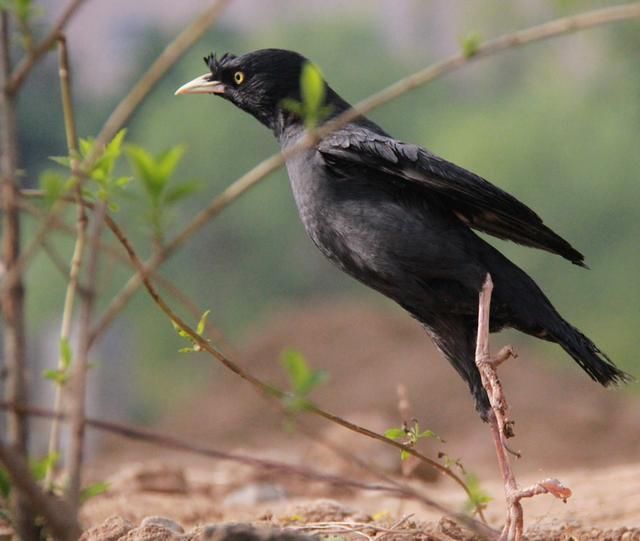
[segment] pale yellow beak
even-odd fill
[[[190,94],[223,94],[225,89],[224,85],[221,81],[211,80],[211,73],[206,73],[188,82],[175,91],[175,95]]]

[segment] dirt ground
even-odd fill
[[[120,535],[106,536],[105,531],[129,521],[127,539],[227,539],[220,533],[206,537],[203,528],[182,532],[206,524],[245,522],[260,526],[287,527],[301,533],[314,533],[337,539],[477,539],[443,519],[441,513],[414,501],[401,500],[376,492],[358,491],[285,475],[274,475],[232,462],[223,462],[109,438],[105,451],[91,466],[91,477],[111,482],[111,491],[86,503],[82,516],[86,526],[95,526],[116,514],[120,519],[88,534],[86,540],[118,539]],[[401,424],[396,385],[406,385],[412,413],[423,427],[435,431],[445,442],[432,439],[420,444],[420,450],[435,459],[440,451],[460,460],[467,471],[476,474],[483,489],[494,498],[485,511],[489,524],[497,529],[503,519],[503,497],[488,429],[478,418],[465,385],[434,349],[419,325],[401,312],[363,301],[331,301],[278,310],[236,353],[245,368],[257,376],[285,387],[285,379],[277,358],[288,347],[303,351],[311,366],[329,371],[331,380],[312,394],[314,401],[322,407],[379,433]],[[515,465],[521,486],[549,477],[557,477],[574,491],[566,504],[546,495],[524,502],[529,539],[640,539],[640,393],[601,389],[590,381],[558,347],[547,355],[564,362],[565,370],[553,369],[524,349],[518,358],[507,363],[501,373],[516,423],[512,446],[524,455]],[[236,376],[219,367],[213,369],[207,391],[195,396],[157,428],[219,450],[284,461],[341,477],[379,483],[381,479],[354,464],[351,455],[457,512],[462,510],[466,497],[457,485],[425,468],[419,468],[410,479],[403,479],[397,450],[307,415],[302,418],[300,429],[292,431],[275,407]],[[149,516],[161,516],[179,524],[165,527],[147,518],[142,529],[151,527],[152,534],[128,531]],[[229,539],[251,539],[233,534]]]

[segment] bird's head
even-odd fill
[[[207,73],[187,83],[178,89],[175,94],[213,94],[225,98],[252,115],[273,130],[283,111],[282,102],[286,99],[300,100],[300,79],[303,66],[308,62],[306,58],[296,52],[278,49],[262,49],[240,56],[227,53],[218,58],[214,53],[204,58],[209,69]]]

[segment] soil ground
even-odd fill
[[[497,528],[503,519],[503,497],[488,429],[476,416],[467,388],[434,348],[420,326],[403,313],[362,301],[334,300],[281,310],[255,331],[236,355],[250,373],[284,387],[286,382],[277,358],[286,347],[301,350],[313,368],[328,370],[331,379],[311,396],[323,408],[378,432],[402,424],[398,410],[397,384],[405,385],[413,414],[423,427],[435,431],[446,443],[433,439],[420,443],[420,450],[435,459],[440,451],[461,460],[466,470],[477,475],[483,489],[494,498],[485,512],[490,525]],[[525,502],[525,517],[530,539],[640,539],[640,393],[623,390],[605,390],[592,383],[559,348],[551,348],[547,356],[564,361],[563,369],[553,368],[524,349],[500,371],[516,424],[512,446],[524,454],[515,466],[521,486],[556,476],[575,493],[565,504],[546,495]],[[473,535],[455,531],[442,520],[442,513],[413,501],[403,501],[386,495],[301,480],[288,475],[270,474],[231,462],[223,462],[109,438],[105,452],[91,465],[91,476],[111,481],[111,491],[90,501],[84,506],[83,523],[93,527],[114,514],[137,524],[150,514],[168,517],[188,529],[202,524],[239,521],[262,525],[295,527],[301,531],[353,538],[473,539]],[[466,497],[457,485],[425,468],[418,468],[408,480],[401,477],[399,451],[305,414],[297,431],[290,430],[276,407],[245,383],[223,368],[214,368],[206,391],[194,396],[160,425],[159,429],[220,450],[285,461],[346,478],[380,482],[343,455],[351,455],[411,486],[450,509],[461,511]],[[341,448],[341,457],[330,449]]]

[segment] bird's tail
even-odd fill
[[[609,357],[603,352],[587,337],[580,331],[561,318],[555,330],[550,332],[551,339],[562,347],[592,379],[605,386],[618,384],[631,381],[633,377],[616,367]]]

